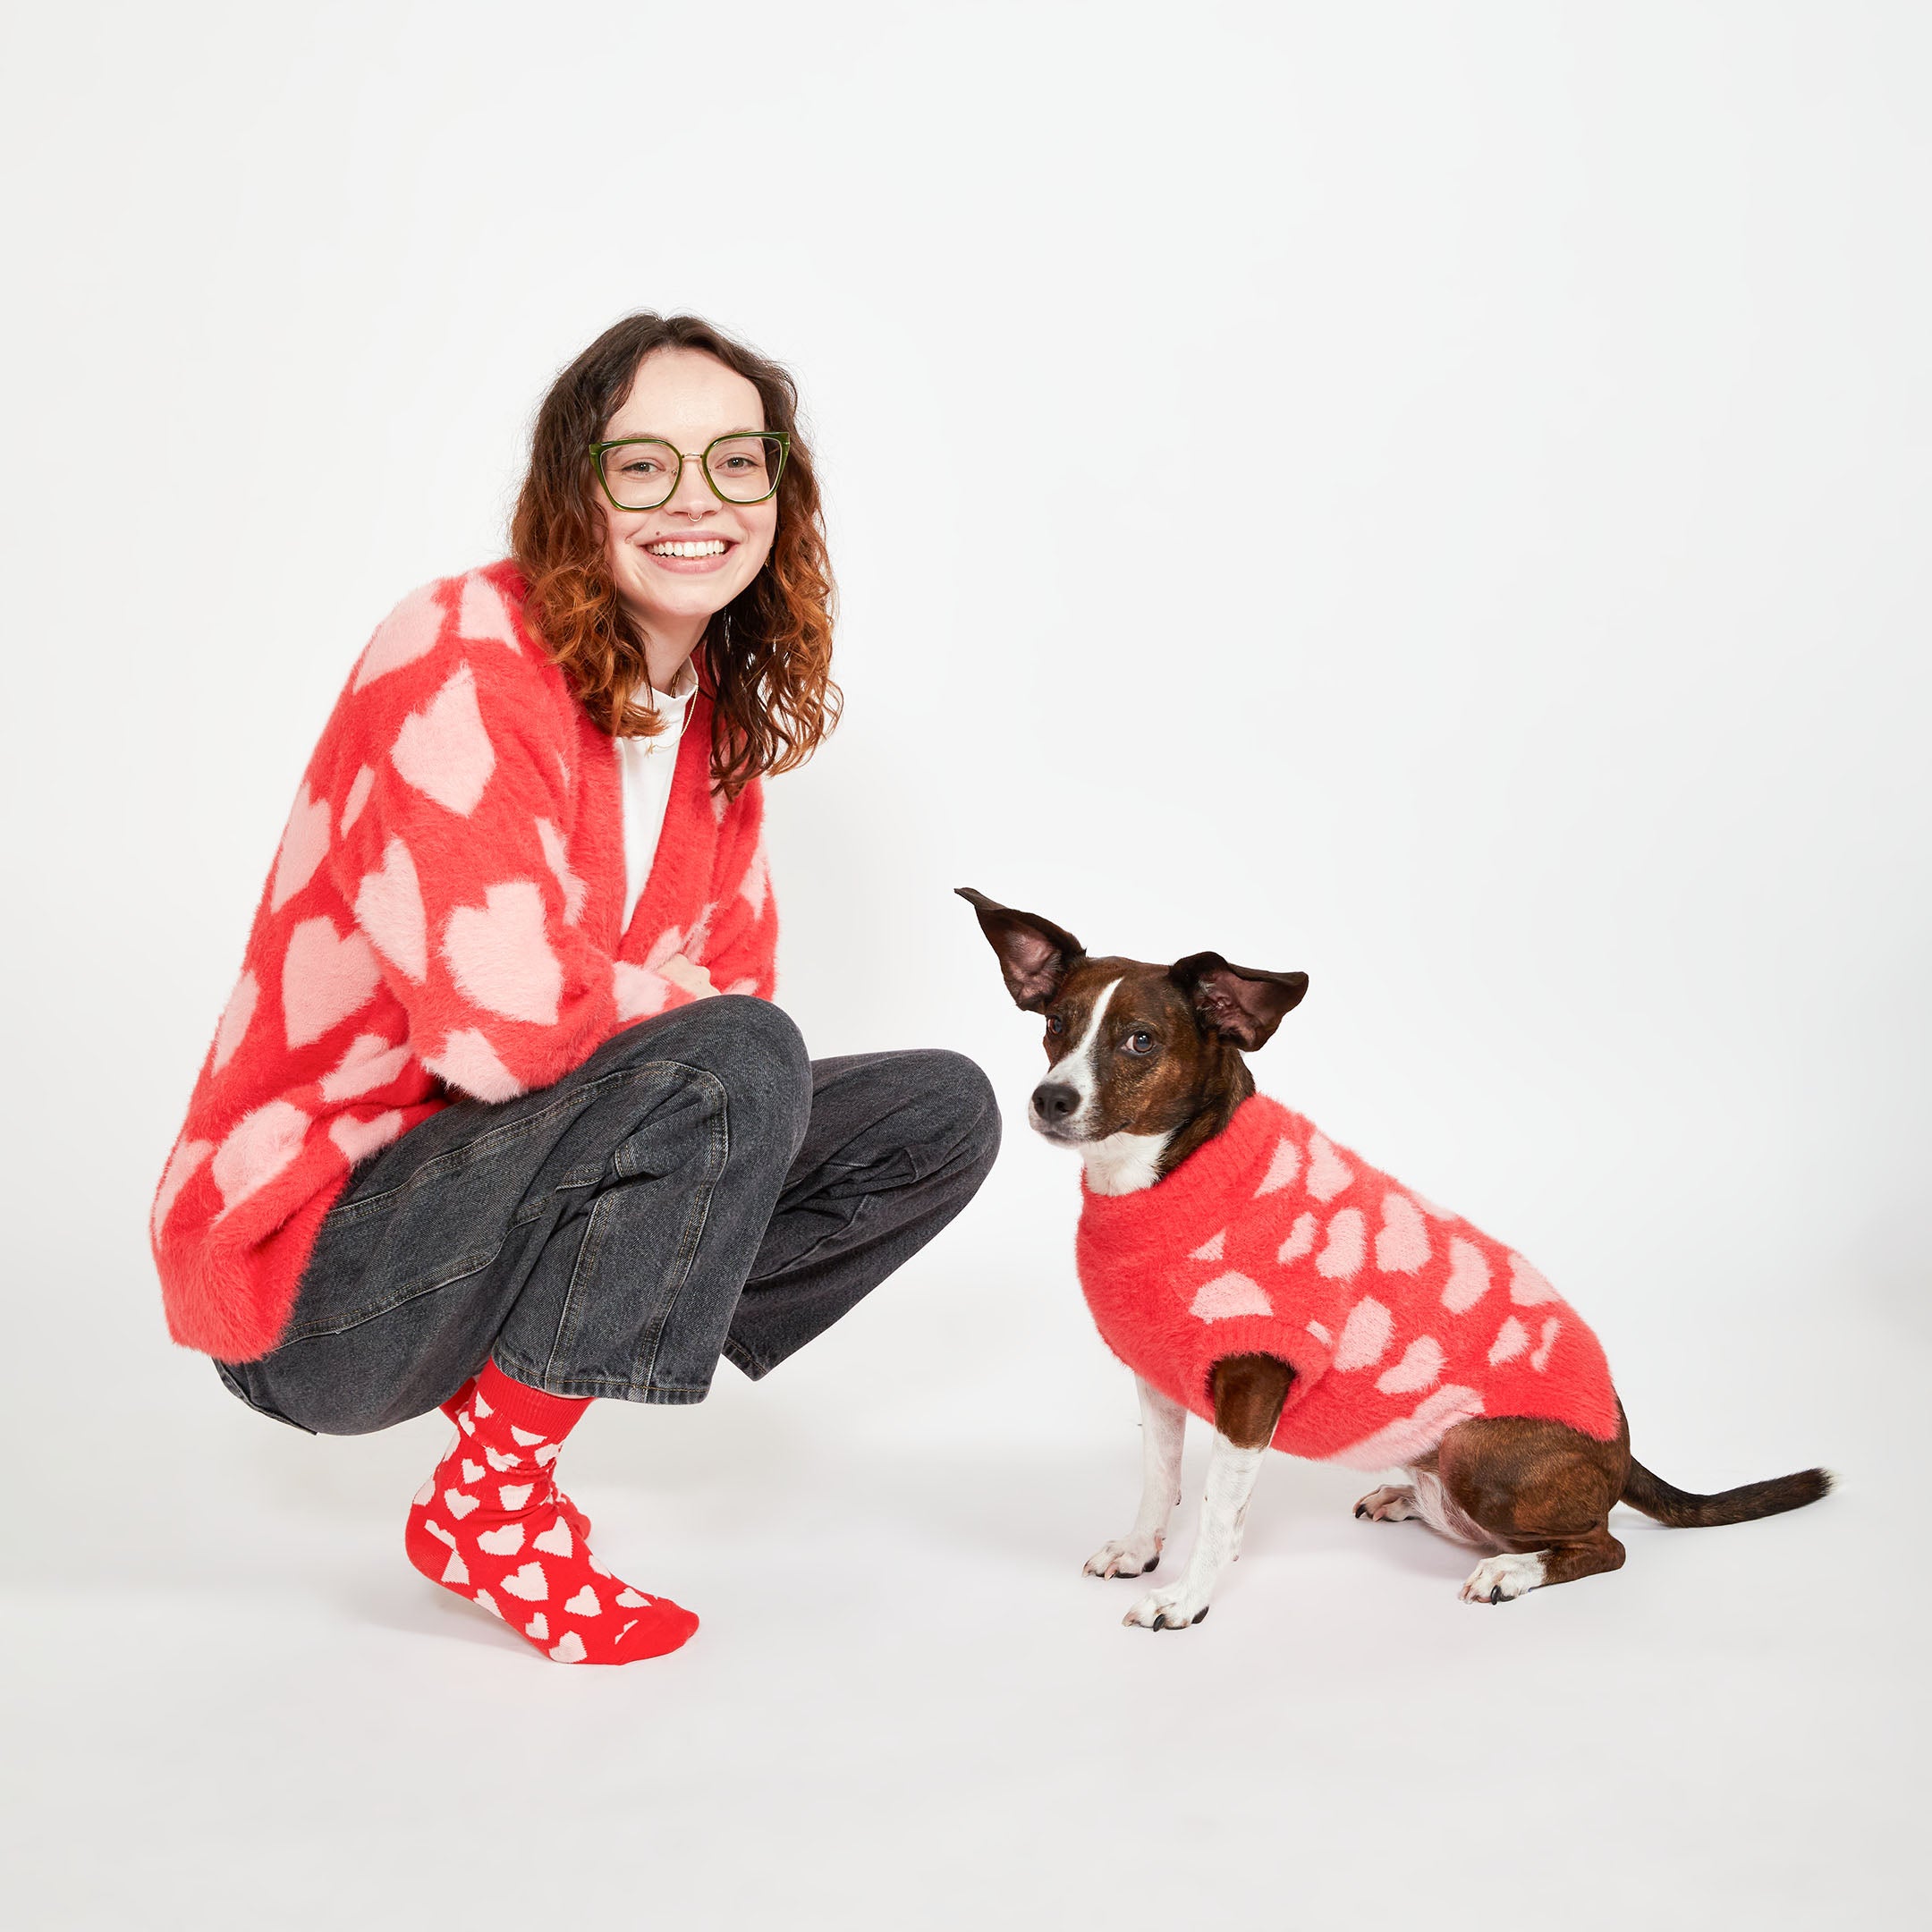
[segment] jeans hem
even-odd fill
[[[721,1349],[721,1355],[728,1360],[750,1379],[755,1381],[768,1374],[775,1364],[766,1362],[733,1338],[727,1336]]]
[[[531,1366],[504,1359],[500,1353],[491,1358],[499,1370],[512,1379],[551,1395],[570,1399],[603,1399],[664,1405],[691,1405],[704,1401],[709,1393],[709,1383],[700,1385],[637,1384],[622,1378],[547,1374]]]

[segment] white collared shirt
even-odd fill
[[[655,737],[625,737],[616,740],[622,779],[623,825],[626,881],[623,923],[626,929],[648,878],[661,835],[682,736],[699,680],[688,658],[679,671],[669,693],[649,691],[665,728]]]

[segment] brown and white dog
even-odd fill
[[[1224,1131],[1256,1089],[1241,1052],[1260,1047],[1306,991],[1307,977],[1235,967],[1211,952],[1165,966],[1119,957],[1092,958],[1064,928],[964,888],[1017,1006],[1045,1016],[1048,1072],[1031,1095],[1029,1123],[1047,1140],[1080,1152],[1090,1196],[1120,1196],[1157,1187],[1191,1156]],[[1441,1533],[1490,1551],[1462,1588],[1464,1601],[1492,1603],[1623,1565],[1626,1552],[1607,1526],[1611,1508],[1621,1501],[1672,1527],[1734,1523],[1809,1504],[1826,1493],[1830,1476],[1815,1469],[1706,1496],[1679,1491],[1634,1461],[1620,1402],[1612,1439],[1600,1439],[1559,1422],[1499,1412],[1456,1421],[1404,1470],[1405,1481],[1373,1490],[1354,1506],[1357,1516],[1385,1522],[1419,1518]],[[1203,1619],[1224,1567],[1235,1556],[1260,1460],[1275,1436],[1296,1371],[1269,1353],[1235,1352],[1212,1360],[1200,1409],[1211,1411],[1216,1433],[1196,1541],[1183,1578],[1143,1597],[1123,1621],[1131,1627],[1178,1630]],[[1157,1568],[1178,1487],[1187,1407],[1140,1377],[1138,1385],[1143,1427],[1143,1493],[1132,1528],[1093,1554],[1084,1567],[1096,1577],[1145,1575]]]

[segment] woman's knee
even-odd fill
[[[950,1163],[982,1177],[991,1168],[1001,1144],[1002,1122],[996,1097],[987,1076],[971,1058],[949,1049],[921,1049],[905,1055],[907,1073],[916,1080],[923,1097],[934,1139],[946,1148]]]
[[[811,1100],[811,1057],[798,1027],[787,1013],[769,1001],[744,995],[724,995],[700,1002],[690,1011],[701,1040],[698,1056],[724,1087],[735,1113],[768,1118],[775,1126],[788,1124],[801,1137],[809,1117]]]

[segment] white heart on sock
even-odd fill
[[[528,1431],[513,1424],[511,1432],[515,1442],[521,1446],[528,1447],[543,1442],[546,1438],[539,1433]]]
[[[474,1395],[473,1402],[475,1414],[480,1419],[487,1419],[494,1411],[479,1392]]]
[[[651,1599],[628,1586],[614,1598],[617,1605],[623,1607],[634,1607],[648,1605]]]
[[[547,1580],[540,1564],[531,1562],[521,1566],[515,1573],[502,1579],[502,1588],[525,1601],[537,1602],[547,1599],[548,1593]]]
[[[496,1530],[479,1533],[477,1539],[479,1547],[489,1555],[503,1556],[516,1554],[523,1546],[524,1528],[521,1522],[513,1522]]]
[[[594,1572],[607,1577],[613,1574],[593,1554],[587,1550],[585,1554],[587,1561]]]
[[[423,1483],[412,1499],[412,1506],[422,1506],[429,1503],[435,1496],[434,1479],[433,1475]]]
[[[506,1512],[515,1512],[523,1508],[535,1487],[534,1483],[517,1486],[500,1486],[498,1492],[500,1506]]]
[[[580,1637],[573,1631],[570,1631],[547,1654],[554,1660],[565,1663],[580,1663],[585,1661],[588,1653]]]
[[[452,1548],[455,1547],[453,1536],[433,1521],[426,1520],[425,1528],[429,1534]]]
[[[559,1453],[559,1445],[546,1443],[535,1451],[534,1459],[538,1466],[547,1466],[554,1462]]]
[[[487,1590],[479,1589],[475,1594],[473,1600],[494,1615],[503,1620],[504,1614],[491,1595]]]
[[[616,1640],[620,1645],[623,1639],[628,1632],[630,1629],[635,1627],[637,1620],[630,1620],[622,1626],[617,1635]]]
[[[547,1641],[549,1635],[547,1623],[543,1614],[538,1613],[529,1625],[525,1627],[525,1634],[532,1638]]]
[[[458,1584],[470,1582],[470,1577],[467,1568],[460,1554],[453,1548],[441,1580],[445,1584]]]
[[[473,1435],[475,1426],[470,1412],[467,1409],[460,1413],[457,1419],[462,1431],[466,1435]]]
[[[532,1544],[533,1548],[566,1559],[572,1554],[573,1545],[569,1527],[560,1516],[549,1529],[534,1538]]]
[[[521,1466],[521,1458],[513,1454],[504,1453],[485,1446],[485,1455],[492,1470],[499,1473]]]
[[[575,1596],[566,1600],[563,1607],[566,1613],[585,1617],[601,1615],[602,1606],[592,1588],[587,1583]]]
[[[482,1466],[466,1458],[462,1465],[462,1472],[464,1479],[472,1483],[479,1481],[485,1472]]]
[[[478,1497],[466,1495],[453,1488],[444,1491],[443,1500],[450,1513],[458,1521],[480,1505]]]

